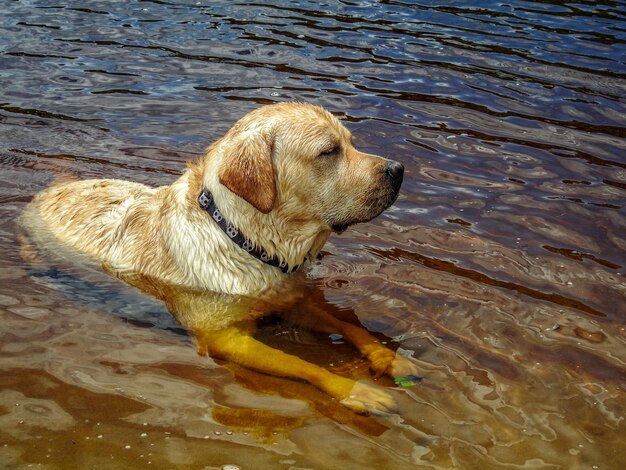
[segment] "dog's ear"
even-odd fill
[[[268,136],[258,131],[250,131],[239,135],[225,147],[223,160],[219,172],[219,181],[231,191],[248,202],[262,213],[268,213],[273,209],[276,197],[276,188],[275,177],[272,159],[272,141]]]

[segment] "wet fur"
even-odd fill
[[[137,183],[109,179],[77,181],[54,186],[38,194],[23,214],[23,226],[31,231],[31,238],[51,245],[40,229],[42,225],[57,239],[99,261],[119,277],[166,302],[171,312],[197,339],[199,350],[269,374],[307,380],[356,411],[391,411],[395,402],[384,390],[346,378],[262,344],[251,336],[253,320],[277,308],[285,310],[290,305],[307,306],[307,289],[298,286],[293,277],[253,257],[234,244],[199,205],[197,198],[203,189],[209,189],[224,216],[250,240],[293,266],[315,257],[333,230],[342,230],[349,225],[373,219],[396,199],[402,177],[390,180],[386,159],[358,152],[352,145],[350,133],[327,110],[298,102],[261,107],[242,118],[198,160],[190,163],[182,176],[168,186],[153,188]],[[364,329],[339,321],[308,302],[309,325],[321,331],[341,332],[369,360],[377,374],[402,375],[416,372],[412,363],[383,346]]]
[[[121,180],[85,180],[55,186],[37,195],[33,203],[41,218],[59,239],[117,269],[139,272],[170,283],[231,294],[256,295],[276,290],[285,277],[280,271],[257,260],[235,246],[199,206],[196,198],[204,187],[211,191],[223,214],[253,242],[294,266],[316,255],[328,238],[334,225],[342,227],[373,218],[393,202],[398,191],[383,184],[385,159],[359,152],[351,146],[351,136],[335,117],[321,108],[303,104],[289,103],[263,107],[245,116],[226,135],[211,146],[203,157],[189,164],[183,175],[171,185],[156,188]],[[341,155],[319,155],[333,145],[341,147]]]

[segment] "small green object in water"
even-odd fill
[[[423,377],[418,376],[414,375],[405,375],[407,376],[396,377],[394,380],[397,385],[404,387],[411,387],[415,385],[423,380]]]

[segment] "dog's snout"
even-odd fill
[[[400,162],[391,161],[386,164],[384,169],[385,173],[389,176],[395,181],[403,179],[404,167]]]

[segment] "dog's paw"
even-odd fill
[[[358,381],[352,388],[348,396],[339,402],[358,413],[368,413],[376,415],[383,415],[397,412],[397,406],[395,401],[391,395],[386,391],[372,384],[364,382]]]
[[[376,378],[385,375],[395,378],[406,376],[419,376],[419,370],[416,364],[410,359],[395,353],[391,350],[385,348],[381,348],[369,354],[370,366],[374,373]]]
[[[391,350],[384,347],[381,347],[367,353],[367,357],[370,363],[370,368],[373,372],[376,378],[386,374],[390,374],[392,365],[397,355]]]
[[[396,378],[406,376],[419,376],[419,370],[416,364],[408,358],[397,355],[391,363],[388,371],[387,372],[391,377]]]

